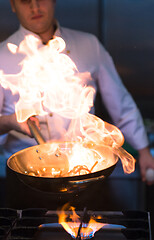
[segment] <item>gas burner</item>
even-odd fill
[[[73,239],[70,234],[65,231],[61,224],[58,223],[58,218],[57,211],[51,211],[47,209],[41,208],[35,208],[19,210],[4,208],[0,209],[0,240],[20,240],[47,240],[51,239],[58,240],[69,240]],[[107,224],[94,234],[94,237],[90,239],[99,240],[112,240],[116,239],[121,240],[131,239],[142,240],[152,240],[150,222],[150,216],[149,212],[137,211],[124,211],[120,212],[100,211],[87,211],[88,216],[100,216],[101,222]],[[82,216],[83,212],[81,211],[77,211],[78,216]],[[80,235],[77,239],[82,239]]]

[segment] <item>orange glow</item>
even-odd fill
[[[58,211],[59,221],[59,222],[63,227],[72,237],[76,238],[78,233],[79,228],[81,221],[81,217],[75,212],[75,208],[67,204],[66,203],[60,211]],[[87,223],[83,222],[82,225],[81,232],[80,230],[81,239],[85,239],[93,237],[96,231],[97,231],[107,224],[97,222],[94,218],[95,217],[91,217],[89,221]]]
[[[19,92],[19,99],[16,104],[15,109],[18,121],[21,122],[25,121],[30,117],[34,115],[46,115],[50,113],[55,114],[70,121],[69,127],[67,131],[63,129],[59,122],[57,123],[62,132],[63,138],[59,140],[65,142],[66,146],[61,148],[61,144],[57,143],[54,151],[52,147],[55,146],[53,142],[51,144],[51,150],[55,156],[57,149],[62,152],[69,163],[67,167],[68,171],[61,171],[54,166],[50,170],[47,165],[38,170],[41,176],[45,175],[50,176],[59,176],[63,172],[64,176],[78,174],[85,174],[91,172],[95,172],[109,167],[116,164],[118,157],[122,162],[124,171],[131,174],[135,169],[135,159],[122,148],[124,141],[123,135],[118,128],[89,113],[90,110],[93,105],[93,100],[95,92],[94,88],[86,85],[87,80],[91,80],[91,76],[89,72],[79,73],[78,69],[70,57],[63,53],[65,49],[65,43],[63,39],[59,37],[54,38],[53,40],[49,41],[48,45],[42,45],[41,41],[32,35],[28,35],[18,47],[13,44],[8,44],[9,50],[14,54],[24,54],[25,57],[20,64],[22,68],[18,74],[10,75],[5,75],[1,72],[1,84],[6,88],[14,89],[14,92]],[[73,144],[67,148],[68,142]],[[35,174],[30,171],[29,174]]]

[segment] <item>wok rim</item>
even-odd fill
[[[15,157],[16,157],[22,153],[26,152],[32,149],[34,149],[41,146],[41,145],[35,145],[21,150],[13,154],[8,158],[7,163],[8,168],[17,174],[27,177],[30,177],[32,179],[44,179],[48,180],[50,179],[55,181],[57,180],[61,181],[63,180],[68,181],[81,180],[89,178],[97,177],[103,175],[103,173],[110,171],[113,167],[113,170],[119,160],[119,157],[114,154],[115,156],[115,163],[108,167],[95,172],[79,175],[73,176],[59,177],[55,177],[37,176],[32,176],[25,173],[20,172],[13,169],[10,165],[11,160]],[[42,144],[44,147],[44,145],[48,145],[51,143],[44,143],[46,144]],[[107,173],[106,175],[108,175]]]

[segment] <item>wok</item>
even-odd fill
[[[115,167],[118,161],[118,157],[114,154],[112,154],[113,158],[113,164],[105,169],[101,169],[95,172],[90,173],[76,176],[56,177],[36,176],[26,174],[33,170],[42,168],[45,166],[52,166],[56,164],[56,157],[51,153],[51,147],[52,143],[45,143],[44,139],[40,134],[40,132],[34,123],[30,120],[27,120],[32,133],[37,141],[40,145],[33,146],[20,151],[14,154],[7,160],[7,164],[8,168],[16,174],[20,181],[32,188],[41,191],[51,193],[73,193],[84,189],[88,187],[92,183],[104,180],[106,178],[111,174]],[[65,152],[66,148],[68,149],[72,144],[71,142],[66,144],[66,143],[59,143],[60,148]]]

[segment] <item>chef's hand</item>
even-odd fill
[[[15,112],[14,114],[8,115],[4,115],[0,117],[0,134],[4,134],[12,130],[14,130],[22,133],[31,137],[33,137],[30,131],[29,127],[27,123],[27,121],[21,123],[20,124],[17,120]],[[31,117],[31,120],[34,121],[38,128],[40,128],[39,126],[39,122],[37,118],[35,117]]]
[[[142,180],[142,181],[146,181],[148,185],[150,185],[154,184],[154,178],[152,181],[148,181],[146,178],[146,171],[149,169],[153,169],[154,171],[154,156],[153,158],[148,147],[145,148],[138,151],[139,153],[139,163],[140,169]]]

